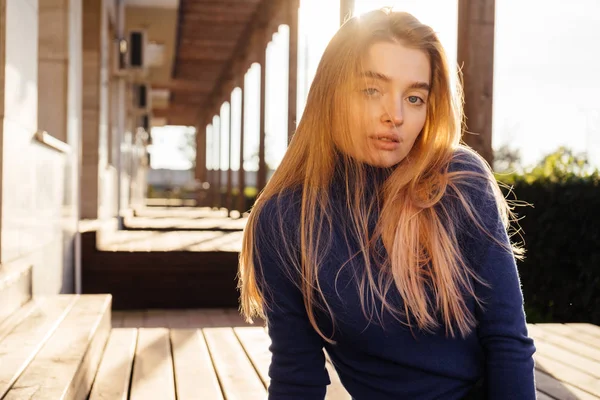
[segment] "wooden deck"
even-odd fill
[[[242,321],[235,309],[159,310],[124,312],[111,312],[111,295],[60,295],[31,300],[0,322],[0,399],[7,400],[93,400],[106,399],[177,400],[196,399],[247,400],[264,399],[269,385],[268,370],[271,356],[269,350],[270,340],[261,320],[251,327]],[[600,327],[587,324],[544,324],[529,326],[539,351],[535,356],[538,399],[600,399]],[[327,400],[350,399],[329,360],[326,365],[332,381],[327,390]]]
[[[132,399],[141,393],[161,393],[161,399],[197,398],[201,386],[206,399],[263,399],[269,382],[268,371],[270,356],[268,349],[270,341],[261,323],[249,326],[243,322],[235,309],[207,309],[196,310],[113,312],[113,329],[109,349],[116,348],[109,353],[119,358],[118,365],[125,365],[121,385],[126,380],[132,364],[134,370],[131,391]],[[600,327],[587,324],[530,324],[529,328],[538,350],[536,354],[536,373],[538,400],[600,399]],[[327,400],[350,399],[340,382],[329,360],[327,366],[333,383],[328,389]],[[133,362],[139,358],[142,362],[142,367]],[[138,341],[137,349],[135,345],[136,336]]]
[[[206,208],[182,207],[175,208],[161,207],[149,207],[136,210],[134,215],[125,217],[124,222],[125,230],[111,232],[100,236],[97,245],[99,250],[109,251],[144,252],[154,251],[158,252],[173,251],[207,252],[211,251],[220,252],[237,252],[241,251],[242,232],[247,222],[247,218],[232,219],[228,217],[226,210],[217,210]]]

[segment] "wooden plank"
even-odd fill
[[[547,332],[555,333],[559,335],[572,338],[577,340],[577,341],[594,347],[600,349],[600,339],[596,337],[585,332],[579,331],[569,326],[564,324],[552,323],[546,323],[542,324],[537,324],[535,325]]]
[[[593,347],[577,341],[573,339],[558,335],[554,333],[548,332],[535,325],[531,325],[527,327],[534,340],[538,339],[538,338],[573,352],[580,355],[596,361],[600,361],[600,350]]]
[[[123,319],[124,321],[125,312],[123,311],[112,311],[112,327],[115,328],[122,328],[123,326]]]
[[[14,313],[31,299],[32,266],[25,262],[19,262],[0,265],[0,322]]]
[[[177,400],[198,399],[222,400],[223,396],[204,337],[201,331],[194,329],[174,329],[170,332],[173,349],[174,365],[177,396]]]
[[[239,159],[238,182],[238,188],[237,209],[241,216],[246,211],[245,190],[246,185],[245,180],[244,157],[245,126],[246,112],[245,100],[246,96],[245,79],[245,74],[247,73],[247,69],[243,69],[242,75],[240,79],[241,99],[241,111],[240,109],[241,120],[239,146]]]
[[[535,376],[536,384],[538,391],[543,393],[552,398],[559,400],[598,400],[598,398],[569,384],[561,382],[555,378],[541,371],[535,370]]]
[[[571,367],[587,373],[597,378],[600,378],[600,362],[579,355],[551,343],[547,343],[544,339],[539,338],[535,340],[536,354],[540,354],[552,359],[559,361]]]
[[[327,391],[325,399],[328,400],[350,400],[351,397],[343,386],[335,369],[331,362],[326,362],[326,368],[329,374],[331,383],[327,388]]]
[[[185,329],[190,328],[189,320],[187,310],[170,310],[167,315],[167,321],[169,328],[174,329]]]
[[[86,399],[90,389],[100,361],[110,330],[110,321],[111,295],[86,295],[79,296],[74,304],[52,335],[15,383],[4,399],[9,400],[17,400],[34,398],[38,400],[55,400]]]
[[[595,337],[599,340],[600,340],[600,326],[595,325],[587,323],[569,323],[568,326],[577,330],[580,331],[584,332]]]
[[[270,343],[270,339],[268,335],[268,329],[265,325],[264,327],[250,327],[236,328],[235,332],[240,340],[264,383],[268,379],[268,369],[271,358],[271,354],[268,350]],[[326,362],[325,366],[328,372],[331,383],[327,388],[326,400],[346,400],[352,398],[343,386],[335,369],[326,351],[324,351]]]
[[[122,323],[122,327],[127,328],[142,328],[144,325],[144,311],[129,311],[124,313],[124,315]]]
[[[21,316],[16,317],[19,323],[16,327],[4,328],[5,337],[0,341],[0,354],[2,354],[2,361],[0,365],[0,398],[3,398],[26,367],[42,347],[66,315],[77,299],[77,296],[59,296],[46,299],[31,300],[34,305],[34,310],[21,321]]]
[[[138,330],[138,343],[136,349],[130,400],[137,400],[158,399],[165,400],[175,400],[175,386],[171,353],[171,347],[169,337],[169,330],[165,328],[143,328]]]
[[[330,378],[331,383],[328,388],[326,400],[350,399],[350,396],[347,392],[343,386],[331,359],[327,351],[323,351],[326,359],[326,367],[328,371]]]
[[[144,314],[144,328],[158,328],[160,327],[167,328],[168,324],[165,310],[157,309],[153,309],[149,310],[146,310]]]
[[[272,34],[265,27],[261,28],[261,41],[256,42],[258,55],[258,62],[260,65],[260,81],[259,126],[259,143],[258,160],[257,189],[259,193],[264,189],[267,179],[266,148],[266,63],[266,48],[271,38]]]
[[[555,398],[553,397],[551,397],[542,392],[538,391],[537,390],[536,395],[537,400],[555,400]]]
[[[535,358],[536,364],[536,369],[541,370],[551,375],[563,383],[567,383],[600,398],[600,379],[594,377],[594,376],[570,367],[562,362],[552,359],[541,354],[537,354]]]
[[[129,393],[129,386],[137,339],[137,329],[131,328],[118,328],[112,330],[90,394],[89,400],[100,400],[104,399],[119,400],[127,400]]]
[[[0,323],[0,340],[6,336],[22,322],[29,316],[33,313],[37,307],[37,303],[34,301],[29,301],[24,305],[14,312]]]
[[[245,400],[264,399],[266,395],[266,390],[260,379],[231,328],[205,328],[203,332],[207,342],[209,350],[212,356],[214,365],[226,399],[231,400],[243,399]]]
[[[189,321],[189,327],[199,329],[212,326],[212,322],[209,317],[206,313],[204,309],[192,309],[188,310],[187,309]]]
[[[218,327],[231,328],[231,320],[225,310],[227,309],[219,308],[213,309],[203,309],[202,311],[204,315],[207,320],[207,327]]]
[[[271,341],[265,330],[261,327],[239,327],[234,328],[234,332],[248,356],[264,385],[268,388],[270,381],[268,373],[272,355],[269,349]]]

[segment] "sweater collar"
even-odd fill
[[[335,162],[332,180],[333,195],[337,197],[341,196],[346,197],[346,183],[350,193],[362,189],[358,187],[360,172],[362,170],[364,174],[364,185],[362,188],[367,196],[373,195],[384,183],[389,176],[392,170],[391,168],[376,167],[364,162],[358,161],[336,150],[335,157]]]

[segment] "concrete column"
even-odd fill
[[[40,130],[46,131],[54,137],[64,142],[67,142],[67,100],[69,69],[69,6],[62,0],[39,0],[38,85],[38,126]]]
[[[463,141],[470,146],[486,159],[489,164],[493,166],[492,133],[493,74],[494,51],[495,0],[459,0],[458,21],[458,65],[462,68],[465,102],[465,112],[467,129],[463,134]]]
[[[107,33],[106,12],[103,0],[85,0],[83,4],[83,122],[82,159],[82,184],[81,191],[82,213],[81,217],[85,219],[95,219],[100,217],[99,212],[102,182],[100,180],[100,165],[106,163],[107,111],[105,101],[107,97],[107,87],[103,85],[107,68],[106,55]]]
[[[298,22],[299,0],[288,0],[287,20],[287,24],[289,27],[289,51],[288,94],[288,144],[291,139],[296,129],[297,123],[296,119],[297,119],[296,111],[297,107],[297,75],[298,53]]]

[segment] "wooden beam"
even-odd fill
[[[224,50],[229,49],[229,51],[235,47],[236,41],[225,38],[192,38],[186,37],[181,40],[182,47],[183,46],[207,48],[215,48],[218,50],[220,47]]]
[[[224,82],[231,74],[232,69],[236,61],[235,55],[244,54],[247,50],[247,46],[252,42],[252,38],[258,35],[257,31],[260,27],[264,26],[271,17],[273,11],[275,0],[261,0],[261,1],[241,36],[235,48],[232,53],[235,56],[232,56],[227,64],[223,66],[221,75],[215,85],[213,94],[210,98],[216,97],[221,89],[220,88]]]
[[[298,52],[298,22],[299,0],[287,0],[287,24],[289,28],[289,51],[288,96],[288,143],[289,143],[296,129],[297,90],[297,74]]]
[[[458,66],[462,68],[464,93],[465,97],[465,113],[467,129],[463,134],[463,140],[483,157],[489,164],[493,166],[492,133],[493,75],[494,49],[495,0],[459,0],[458,19]]]
[[[260,91],[259,138],[259,168],[257,178],[257,188],[259,192],[266,186],[267,174],[267,167],[265,159],[265,139],[266,135],[265,126],[265,114],[266,106],[265,102],[266,94],[266,45],[270,40],[272,35],[265,29],[263,29],[263,42],[259,44],[262,50],[259,51],[259,57],[258,61],[261,67],[260,84]]]
[[[229,97],[230,111],[229,129],[228,136],[229,134],[228,147],[228,155],[229,153],[228,161],[227,178],[226,201],[226,206],[229,216],[233,209],[232,188],[233,190],[232,180],[233,176],[232,165],[232,156],[233,158],[232,149],[233,130],[234,116],[233,111],[231,106],[232,102],[231,93]]]
[[[245,180],[244,157],[244,150],[245,126],[244,122],[245,118],[245,106],[244,102],[245,92],[245,83],[244,74],[241,78],[239,85],[241,89],[242,93],[241,106],[241,118],[240,141],[240,155],[239,153],[240,167],[238,173],[238,189],[239,193],[237,201],[237,209],[240,214],[240,218],[245,211],[246,206],[245,197]]]
[[[255,11],[257,6],[256,2],[253,3],[249,2],[245,2],[237,4],[225,4],[221,3],[211,4],[205,4],[194,2],[186,2],[184,9],[185,15],[194,15],[197,13],[211,14],[218,15],[224,14],[235,15],[243,15],[247,17],[251,15]]]
[[[352,17],[354,8],[355,8],[355,0],[340,0],[340,25],[344,25],[342,24],[348,19]]]
[[[221,208],[223,205],[221,192],[222,186],[222,178],[221,165],[222,161],[221,157],[223,144],[221,132],[223,124],[223,121],[221,117],[221,111],[220,111],[222,103],[220,103],[216,106],[217,108],[216,115],[220,116],[219,117],[219,128],[216,132],[217,140],[217,152],[216,156],[217,160],[217,165],[216,172],[217,170],[216,184],[216,207]]]
[[[212,37],[231,40],[235,43],[238,39],[243,30],[244,29],[238,26],[222,25],[199,26],[196,24],[184,24],[181,29],[181,37],[189,39],[199,39]]]
[[[244,24],[248,22],[251,17],[248,15],[243,14],[211,13],[195,13],[184,16],[184,24],[208,23],[215,24]]]
[[[167,82],[152,83],[152,89],[165,89],[173,91],[181,92],[204,93],[208,94],[213,87],[205,81],[199,80],[173,79]]]
[[[204,183],[207,179],[206,151],[207,151],[206,144],[207,146],[206,127],[206,121],[200,121],[196,126],[196,153],[195,172],[195,176],[198,181]]]
[[[197,114],[191,115],[184,115],[170,114],[166,117],[167,121],[167,125],[190,126],[194,126],[197,120]]]

